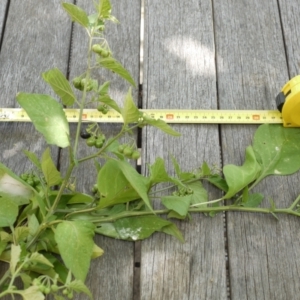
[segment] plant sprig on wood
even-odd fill
[[[110,82],[98,82],[95,72],[104,68],[116,73],[135,88],[135,84],[130,74],[114,57],[104,35],[106,21],[117,21],[111,14],[110,0],[103,0],[98,3],[94,0],[96,13],[89,15],[78,6],[68,3],[61,4],[71,18],[85,29],[89,38],[86,71],[69,81],[57,67],[47,71],[41,76],[51,87],[62,103],[47,95],[21,93],[17,94],[17,101],[27,113],[35,127],[44,137],[48,144],[69,149],[69,161],[64,175],[58,170],[52,158],[50,148],[46,148],[40,158],[34,153],[24,150],[25,154],[32,163],[33,169],[18,175],[0,163],[0,260],[8,265],[7,271],[0,280],[0,297],[20,295],[25,299],[43,299],[50,293],[57,299],[73,298],[74,293],[85,293],[92,299],[92,294],[84,283],[89,270],[90,260],[102,255],[104,250],[94,243],[94,235],[99,234],[118,239],[134,241],[147,238],[157,231],[171,235],[184,243],[184,237],[171,219],[188,220],[191,213],[204,213],[212,217],[220,212],[229,211],[258,212],[277,216],[282,213],[300,216],[300,195],[288,208],[276,208],[275,201],[269,200],[269,208],[260,207],[266,196],[253,190],[266,177],[292,174],[300,170],[300,142],[299,129],[285,128],[279,125],[261,125],[256,132],[252,145],[246,148],[244,165],[240,166],[230,164],[224,166],[222,172],[204,162],[199,168],[190,172],[183,171],[173,156],[174,175],[168,173],[163,158],[157,158],[148,168],[148,175],[140,175],[129,161],[139,158],[140,154],[134,143],[121,141],[122,137],[130,135],[135,128],[151,125],[173,136],[181,135],[161,120],[155,120],[137,108],[133,100],[130,87],[121,108],[109,95]],[[96,103],[99,111],[105,114],[111,109],[121,113],[124,123],[119,133],[107,139],[98,124],[92,124],[82,133],[82,110],[91,102]],[[73,169],[89,160],[96,160],[97,177],[90,195],[78,191],[72,180]],[[71,139],[69,126],[62,106],[77,106],[80,111],[75,139]],[[222,191],[223,196],[218,199],[209,199],[204,181]],[[78,153],[78,143],[85,143],[90,147],[94,147],[94,153],[82,158]],[[154,209],[152,203],[159,199],[162,209]],[[15,287],[17,278],[22,280],[23,288]],[[76,88],[81,92],[81,97],[77,98]],[[101,158],[103,162],[102,167],[97,161]]]

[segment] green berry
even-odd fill
[[[100,46],[102,45],[96,44],[95,43],[92,47],[92,51],[98,54],[101,54],[101,51],[104,49]]]
[[[124,145],[119,145],[118,147],[118,151],[119,153],[123,153],[124,150],[127,145],[122,144]]]
[[[133,151],[133,153],[131,154],[131,158],[133,159],[137,159],[136,160],[140,158],[140,152],[137,150]]]
[[[51,285],[51,291],[53,292],[57,292],[59,288],[56,284],[52,284],[54,285]]]
[[[133,149],[129,146],[126,146],[123,151],[123,154],[128,157],[131,157],[132,153],[133,153]]]
[[[95,142],[95,147],[98,148],[102,148],[104,143],[103,144],[103,140],[98,138],[97,138]]]
[[[45,294],[49,294],[51,291],[50,287],[45,287],[44,292]]]
[[[87,139],[86,142],[87,146],[91,147],[94,146],[95,146],[96,141],[95,137],[91,137]]]
[[[75,77],[77,78],[74,78],[72,82],[75,88],[81,90],[83,90],[83,86],[81,84],[81,78],[79,77]]]

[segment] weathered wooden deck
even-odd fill
[[[134,97],[145,108],[216,109],[275,109],[275,95],[287,80],[300,72],[300,2],[296,0],[172,0],[145,0],[144,59],[140,65],[140,44],[141,0],[113,0],[113,14],[120,20],[121,25],[111,25],[108,30],[110,44],[115,56],[130,70],[137,83],[143,65],[142,98],[137,90]],[[248,299],[285,300],[300,299],[300,219],[280,215],[280,222],[271,216],[257,214],[230,213],[211,218],[196,214],[190,223],[177,222],[184,235],[187,243],[181,244],[173,238],[160,234],[139,244],[97,237],[98,244],[106,251],[105,256],[92,263],[88,284],[97,299],[126,300],[132,299],[155,300],[218,300],[228,299],[237,300]],[[52,93],[39,75],[56,65],[71,78],[82,71],[85,54],[85,33],[71,22],[60,6],[60,0],[0,0],[0,107],[17,107],[15,96],[18,91]],[[158,155],[167,159],[171,152],[187,170],[200,166],[204,160],[211,164],[239,163],[243,161],[245,147],[250,144],[256,127],[240,125],[176,125],[176,129],[183,133],[182,138],[172,138],[153,129],[144,129],[142,135],[143,162],[153,162]],[[36,133],[31,124],[0,123],[0,161],[19,173],[29,167],[22,154],[23,147],[40,154],[44,146],[43,138]],[[270,178],[258,188],[267,196],[273,197],[278,207],[288,205],[299,193],[299,174],[290,177]],[[94,182],[90,166],[81,169],[81,188],[87,191]],[[127,90],[127,84],[113,77],[113,96],[120,100]],[[92,7],[92,1],[76,0],[80,7]],[[65,155],[56,151],[58,161],[63,169]],[[212,189],[209,194],[213,198],[218,196]],[[106,130],[115,130],[115,126],[108,125]],[[76,299],[86,299],[82,295]]]

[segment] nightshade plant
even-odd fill
[[[20,295],[26,300],[43,299],[50,293],[56,299],[72,299],[74,294],[83,292],[93,299],[92,294],[84,283],[88,272],[91,259],[101,256],[103,252],[93,239],[95,233],[118,239],[135,241],[147,238],[155,232],[164,232],[184,242],[184,238],[171,219],[188,219],[193,212],[201,212],[211,216],[224,211],[258,212],[276,215],[282,213],[300,216],[299,197],[287,208],[277,208],[272,200],[268,208],[259,207],[265,197],[261,193],[252,192],[253,188],[267,176],[292,174],[300,169],[300,130],[293,128],[284,128],[280,125],[261,125],[255,133],[253,145],[246,148],[245,161],[242,166],[228,165],[223,166],[223,176],[204,162],[201,167],[191,172],[183,172],[173,156],[172,159],[176,176],[167,173],[163,158],[157,158],[154,163],[148,166],[149,175],[141,176],[128,161],[139,158],[139,153],[132,143],[120,142],[120,138],[129,135],[134,129],[148,125],[154,126],[167,133],[176,136],[180,135],[163,121],[154,119],[139,110],[133,102],[130,87],[122,108],[109,96],[109,82],[97,82],[96,70],[105,68],[119,75],[134,87],[135,83],[129,73],[114,57],[104,37],[105,21],[117,21],[111,14],[110,0],[103,0],[95,4],[96,13],[88,16],[81,8],[69,3],[62,4],[69,16],[86,30],[89,40],[86,70],[70,83],[58,68],[44,72],[43,77],[60,99],[61,103],[47,95],[19,93],[16,100],[27,113],[35,127],[44,137],[48,144],[68,149],[69,161],[64,175],[57,169],[51,156],[50,148],[46,148],[41,157],[29,151],[23,151],[33,165],[34,169],[19,176],[0,163],[0,260],[7,265],[7,270],[0,279],[0,297]],[[96,103],[99,111],[105,114],[112,108],[122,115],[123,124],[119,133],[107,139],[98,124],[90,124],[86,132],[82,132],[82,121],[80,112],[75,139],[71,140],[69,128],[62,106],[77,106],[81,112],[90,101]],[[72,180],[72,173],[77,166],[89,160],[94,160],[98,175],[91,196],[77,191]],[[224,192],[220,199],[209,200],[207,191],[202,184],[204,180]],[[78,144],[85,143],[96,151],[87,157],[78,157]],[[163,208],[155,211],[151,203],[162,190],[167,193],[160,197]],[[82,92],[82,99],[77,99],[74,88]],[[24,285],[20,288],[15,287],[17,278]],[[164,184],[160,190],[156,187],[160,184]],[[99,158],[104,162],[100,167]]]

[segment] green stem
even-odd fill
[[[292,210],[296,207],[300,200],[300,193],[298,196],[289,208],[291,210]]]
[[[5,282],[10,276],[11,275],[10,270],[9,268],[5,273],[0,280],[0,287],[2,287],[2,286]],[[1,297],[2,293],[1,295],[0,293],[0,299]]]
[[[75,159],[77,159],[77,155],[78,145],[80,135],[82,120],[82,116],[83,110],[85,107],[86,98],[87,90],[87,84],[85,84],[84,88],[80,105],[80,110],[79,115],[77,128],[74,147],[74,152],[73,152]],[[91,68],[91,56],[92,40],[93,40],[92,35],[92,33],[89,39],[88,53],[87,62],[86,81],[87,83],[90,78]]]
[[[269,208],[256,208],[236,206],[219,206],[217,207],[206,207],[190,208],[188,211],[191,213],[195,213],[224,212],[228,211],[245,212],[255,213],[272,214],[280,213],[281,214],[288,214],[300,217],[300,213],[295,212],[288,208],[278,209],[273,210]],[[92,221],[98,224],[108,222],[113,222],[119,219],[130,217],[138,216],[153,215],[153,212],[149,211],[125,211],[115,215],[99,219]],[[155,210],[154,213],[156,215],[167,214],[172,210],[165,209],[160,210]]]

